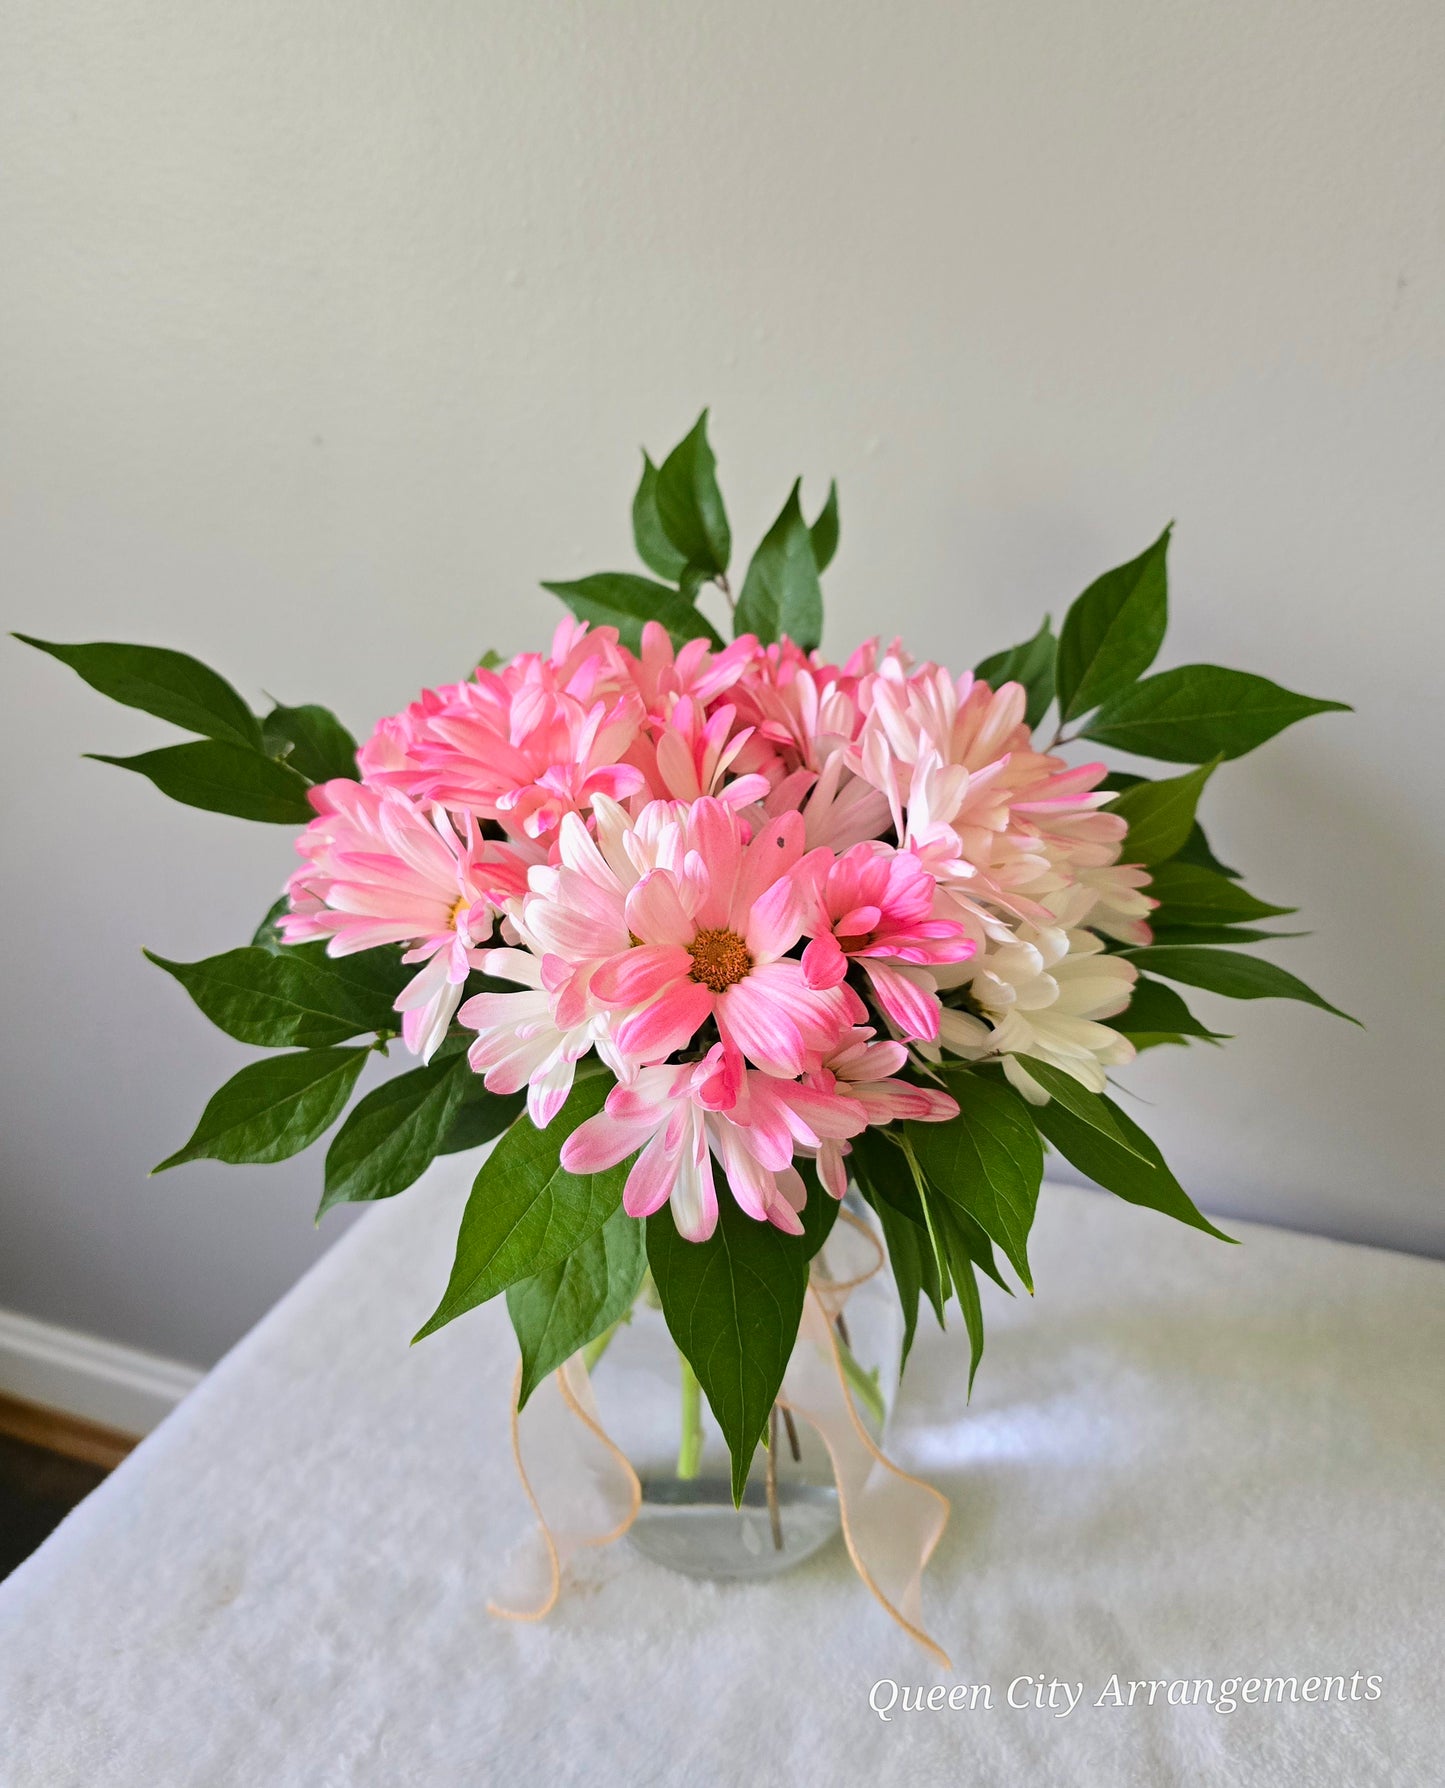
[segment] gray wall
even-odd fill
[[[1445,12],[1436,4],[863,4],[433,4],[11,0],[0,12],[0,503],[6,624],[60,637],[172,642],[215,662],[250,695],[331,702],[358,728],[480,652],[537,645],[556,613],[535,582],[629,561],[626,516],[639,441],[665,448],[707,401],[739,532],[756,538],[796,469],[841,478],[845,547],[830,581],[832,646],[884,626],[961,668],[1176,522],[1174,658],[1234,662],[1359,707],[1305,726],[1216,778],[1216,843],[1266,897],[1303,901],[1316,935],[1279,956],[1369,1023],[1363,1035],[1301,1007],[1209,1005],[1240,1038],[1225,1051],[1160,1052],[1130,1076],[1177,1168],[1206,1205],[1342,1235],[1445,1253],[1438,1094],[1440,750]],[[226,1347],[345,1224],[312,1228],[320,1159],[253,1171],[198,1165],[146,1179],[244,1053],[205,1025],[139,947],[186,958],[235,943],[267,905],[291,857],[286,834],[171,807],[143,782],[77,757],[159,744],[167,729],[104,703],[60,667],[9,644],[1,652],[7,892],[0,1304],[205,1363]]]

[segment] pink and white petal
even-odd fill
[[[699,1123],[697,1140],[685,1149],[671,1191],[672,1214],[680,1235],[687,1241],[700,1242],[708,1240],[716,1227],[718,1212],[711,1157]]]
[[[685,950],[695,936],[696,924],[684,906],[674,877],[666,871],[656,869],[644,876],[627,896],[625,907],[626,922],[631,933],[645,944],[677,947]]]
[[[756,963],[771,962],[785,955],[799,939],[804,929],[807,889],[799,887],[793,876],[782,876],[760,894],[747,911],[741,931],[750,953]]]
[[[631,1007],[649,1001],[675,983],[685,982],[694,964],[687,950],[668,944],[643,944],[611,957],[599,965],[591,976],[590,987],[593,996],[604,1004]]]
[[[680,1151],[668,1148],[665,1131],[658,1130],[642,1150],[629,1173],[624,1190],[623,1207],[629,1216],[640,1218],[651,1215],[670,1199],[680,1165]]]
[[[685,1046],[713,1011],[716,998],[709,989],[690,981],[681,981],[674,984],[649,1005],[623,1019],[615,1028],[614,1040],[621,1051],[642,1061],[656,1061]]]
[[[815,989],[828,989],[838,985],[844,980],[847,970],[847,958],[833,933],[826,933],[812,939],[803,951],[802,962],[805,977],[809,986]]]
[[[580,1175],[602,1172],[618,1164],[639,1148],[656,1127],[650,1122],[635,1123],[620,1120],[604,1109],[578,1126],[562,1145],[560,1157],[562,1166],[569,1172]]]
[[[716,997],[716,1016],[722,1041],[739,1050],[747,1060],[763,1070],[790,1077],[800,1075],[806,1066],[807,1048],[799,1025],[781,1006],[775,991],[764,977],[755,971]]]
[[[898,970],[870,959],[864,959],[864,967],[883,1011],[907,1038],[936,1042],[939,1035],[941,1007],[930,976],[926,986],[916,982]]]
[[[529,1082],[527,1099],[529,1115],[534,1126],[540,1130],[546,1129],[563,1108],[572,1090],[575,1075],[576,1057],[569,1052],[559,1054],[558,1059],[533,1076]]]

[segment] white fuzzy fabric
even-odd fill
[[[0,1780],[6,1788],[328,1788],[332,1785],[920,1783],[1162,1785],[1436,1784],[1445,1779],[1441,1367],[1445,1352],[1445,1266],[1240,1224],[1245,1246],[1233,1249],[1096,1193],[1046,1189],[1035,1234],[1037,1301],[987,1295],[990,1340],[972,1408],[964,1409],[965,1337],[922,1331],[894,1428],[894,1455],[954,1498],[954,1516],[930,1574],[924,1609],[965,1684],[991,1684],[993,1708],[875,1716],[867,1701],[876,1680],[929,1687],[945,1679],[869,1599],[838,1544],[770,1586],[712,1586],[670,1576],[619,1545],[593,1557],[547,1624],[520,1627],[489,1618],[484,1606],[527,1516],[506,1443],[506,1405],[514,1351],[500,1306],[476,1313],[413,1349],[406,1344],[444,1285],[465,1178],[453,1161],[359,1225],[0,1591]],[[1379,1700],[1239,1707],[1093,1706],[1112,1673],[1138,1680],[1376,1674]],[[1085,1686],[1069,1716],[1003,1704],[1010,1679],[1039,1675]]]

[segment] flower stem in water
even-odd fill
[[[681,1432],[676,1473],[680,1480],[691,1480],[698,1476],[702,1441],[700,1384],[687,1359],[679,1353],[681,1380]]]

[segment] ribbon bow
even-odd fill
[[[822,1255],[815,1259],[797,1340],[777,1398],[778,1407],[815,1428],[829,1456],[836,1484],[842,1534],[857,1574],[888,1614],[948,1670],[952,1662],[921,1625],[921,1581],[946,1524],[951,1506],[943,1493],[897,1466],[878,1447],[858,1413],[839,1351],[835,1325],[851,1294],[880,1270],[884,1255],[872,1230],[845,1211]],[[536,1517],[539,1544],[518,1555],[506,1605],[489,1601],[488,1611],[501,1618],[534,1621],[547,1617],[560,1598],[563,1569],[574,1552],[620,1540],[636,1520],[642,1496],[638,1474],[603,1426],[580,1352],[556,1369],[519,1412],[520,1364],[514,1377],[511,1404],[511,1441],[518,1475]],[[873,1258],[861,1271],[837,1272],[840,1252],[866,1245]]]

